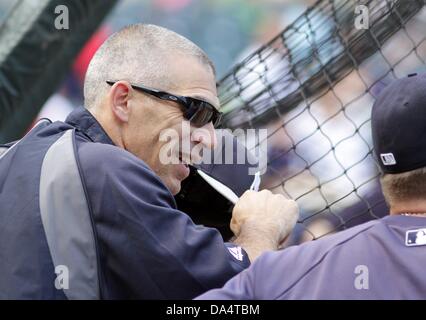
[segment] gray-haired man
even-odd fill
[[[217,230],[195,225],[187,215],[177,209],[173,196],[179,192],[182,182],[188,175],[193,158],[180,147],[183,140],[189,141],[191,147],[215,148],[216,140],[214,126],[218,124],[220,116],[213,65],[202,50],[185,38],[171,31],[157,26],[137,24],[127,27],[113,35],[98,49],[89,66],[84,84],[85,106],[72,112],[65,122],[42,121],[17,143],[6,145],[0,158],[0,298],[61,299],[192,298],[212,288],[221,286],[228,279],[242,270],[263,251],[276,249],[280,241],[289,233],[296,221],[298,210],[294,202],[266,191],[245,193],[234,210],[233,227],[237,236],[234,243],[224,243]],[[173,143],[161,138],[163,132],[174,132],[178,138]],[[182,129],[184,125],[189,129],[185,133]],[[168,143],[167,152],[162,152]]]

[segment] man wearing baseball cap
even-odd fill
[[[424,299],[426,295],[426,276],[424,268],[426,264],[426,110],[426,75],[412,74],[405,78],[397,80],[384,89],[374,104],[372,112],[372,132],[375,154],[382,172],[381,180],[382,190],[390,210],[390,215],[378,220],[372,221],[324,238],[298,246],[291,247],[281,252],[270,252],[263,255],[249,268],[227,282],[223,288],[210,291],[200,297],[200,299]]]

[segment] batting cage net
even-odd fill
[[[375,97],[392,80],[416,72],[422,72],[426,59],[426,12],[424,0],[374,0],[368,1],[320,0],[281,33],[233,68],[218,84],[219,94],[225,116],[224,127],[232,129],[239,128],[268,129],[266,172],[262,177],[262,187],[295,199],[301,210],[299,240],[316,239],[325,235],[387,214],[388,210],[381,193],[378,177],[379,171],[372,153],[372,142],[370,130],[370,114]]]

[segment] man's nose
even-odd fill
[[[215,129],[212,123],[210,122],[202,127],[194,129],[191,140],[196,143],[202,143],[204,147],[208,148],[213,149],[217,146],[217,138]]]

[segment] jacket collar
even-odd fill
[[[111,139],[107,134],[99,123],[95,118],[88,110],[83,107],[79,107],[70,113],[66,119],[65,122],[75,127],[79,131],[86,135],[91,141],[101,143],[115,145]]]

